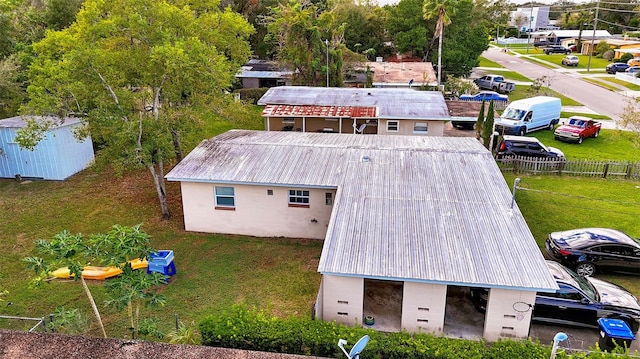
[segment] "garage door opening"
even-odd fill
[[[379,331],[392,332],[397,332],[401,330],[402,305],[403,297],[403,282],[366,279],[364,281],[364,310],[363,314],[365,323],[368,317],[372,318],[374,322],[371,326],[363,323],[365,327],[369,327]]]
[[[451,337],[469,339],[482,339],[484,330],[485,315],[477,311],[472,302],[469,287],[453,286],[447,286],[447,293],[445,313],[444,336]]]

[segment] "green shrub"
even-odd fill
[[[529,340],[500,340],[494,343],[478,341],[447,338],[430,334],[392,333],[385,333],[316,320],[293,318],[284,319],[268,316],[263,312],[241,306],[235,306],[219,316],[211,316],[202,321],[199,326],[203,345],[249,350],[339,358],[344,356],[337,344],[339,339],[347,339],[347,350],[366,334],[370,336],[369,344],[359,357],[363,359],[377,358],[394,359],[413,358],[436,359],[529,359],[550,358],[551,347]],[[621,358],[611,354],[599,352],[571,354],[566,354],[562,349],[558,351],[557,359],[600,358]]]
[[[246,101],[250,102],[253,104],[257,104],[257,101],[267,92],[268,88],[250,88],[246,89],[240,89],[236,91],[240,94],[240,99]]]

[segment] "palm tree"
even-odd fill
[[[442,48],[442,37],[444,26],[450,25],[451,21],[449,14],[454,15],[456,8],[457,0],[425,0],[423,4],[423,16],[425,20],[428,20],[437,17],[436,27],[432,42],[437,36],[439,40],[438,47],[438,72],[437,76],[438,84],[442,83],[441,82]]]

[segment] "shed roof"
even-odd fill
[[[410,136],[371,136],[363,135],[247,131],[234,130],[200,143],[189,155],[167,174],[167,180],[175,181],[328,188],[338,188],[318,269],[323,274],[472,286],[514,288],[538,291],[551,291],[557,288],[540,251],[517,205],[511,206],[511,193],[490,153],[474,139],[466,138]]]
[[[48,116],[36,116],[26,115],[24,116],[17,116],[0,120],[0,128],[25,128],[27,125],[27,121],[32,119],[39,123],[48,122],[55,125],[51,127],[64,127],[79,123],[82,121],[78,118],[70,117],[66,117],[62,119],[58,117]]]
[[[270,88],[258,102],[259,105],[330,106],[377,107],[378,111],[377,118],[394,119],[445,120],[450,120],[448,110],[443,95],[436,91],[421,91],[409,89],[363,88],[328,88],[297,86],[281,86]]]
[[[437,79],[431,62],[366,62],[365,66],[369,67],[373,73],[373,83],[388,84],[400,84],[408,86],[411,80],[417,86],[424,84],[437,84]]]

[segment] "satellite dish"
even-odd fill
[[[367,334],[360,339],[358,341],[349,352],[349,358],[352,359],[357,359],[368,343],[368,342],[370,338]]]

